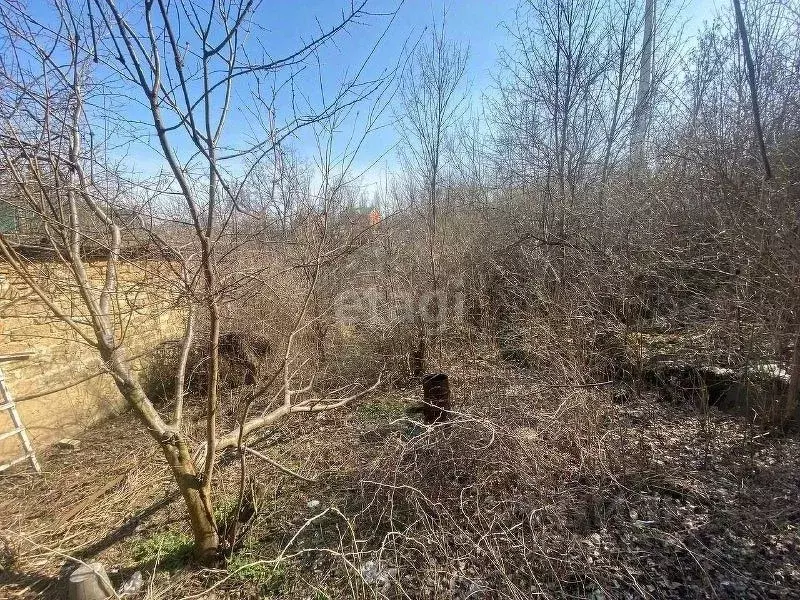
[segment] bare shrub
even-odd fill
[[[404,576],[394,583],[400,589],[418,590],[424,596],[526,598],[532,593],[552,594],[590,589],[592,577],[576,560],[583,550],[581,540],[602,525],[604,505],[613,494],[615,478],[623,472],[624,437],[607,430],[609,416],[604,402],[596,395],[581,390],[570,394],[558,405],[553,398],[534,399],[545,389],[522,381],[509,387],[473,389],[461,400],[453,422],[419,428],[406,422],[400,433],[389,438],[371,463],[358,475],[364,508],[356,520],[361,528],[373,532],[372,543],[376,559],[395,568]],[[577,556],[575,561],[563,559],[570,554]]]

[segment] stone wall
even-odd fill
[[[26,360],[0,363],[8,386],[17,403],[20,414],[37,451],[63,438],[76,435],[98,420],[124,408],[124,402],[110,377],[102,373],[100,355],[65,323],[54,317],[48,308],[4,262],[0,262],[0,355],[33,351],[33,356]],[[158,261],[137,260],[124,262],[119,268],[119,285],[114,307],[118,336],[125,341],[135,369],[140,369],[148,351],[163,340],[181,336],[185,314],[177,307],[168,265]],[[73,320],[84,323],[87,316],[73,280],[62,264],[43,261],[29,265],[47,292]],[[17,436],[0,442],[0,462],[21,454]],[[104,264],[88,264],[91,280],[97,283],[96,296],[104,277]],[[0,433],[12,428],[6,410],[0,416]]]

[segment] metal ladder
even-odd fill
[[[5,382],[4,374],[0,368],[0,412],[8,411],[13,428],[9,431],[0,434],[0,441],[18,435],[24,454],[5,463],[0,464],[0,473],[15,465],[28,459],[31,465],[37,473],[41,472],[30,438],[20,416],[12,396]],[[0,355],[0,363],[27,359],[34,353],[19,353],[8,355]]]

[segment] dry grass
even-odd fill
[[[247,542],[224,569],[204,570],[182,562],[180,551],[185,528],[180,504],[154,447],[142,447],[129,417],[124,416],[87,433],[79,451],[48,453],[45,477],[5,476],[1,499],[4,516],[3,597],[61,597],[72,562],[64,556],[102,560],[116,583],[142,568],[150,598],[210,597],[355,598],[690,598],[708,596],[739,598],[792,598],[800,585],[800,513],[796,507],[800,445],[796,438],[773,438],[719,413],[700,416],[692,410],[656,401],[653,394],[629,395],[623,405],[611,401],[622,396],[608,386],[560,388],[541,375],[482,359],[456,363],[444,356],[455,392],[458,414],[453,423],[428,428],[406,419],[403,408],[416,397],[416,390],[388,390],[346,411],[309,418],[296,416],[252,446],[317,482],[311,483],[285,476],[253,457],[247,463],[265,501]],[[237,461],[223,458],[219,476],[220,505],[230,504],[236,493]]]

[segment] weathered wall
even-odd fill
[[[124,407],[124,402],[110,377],[102,373],[99,354],[65,324],[54,317],[47,307],[20,279],[5,262],[0,262],[0,354],[33,351],[35,355],[28,360],[0,363],[12,395],[18,400],[18,409],[37,450],[62,438],[75,435],[96,421]],[[143,355],[161,341],[180,336],[184,322],[184,314],[175,304],[168,266],[158,262],[139,260],[121,265],[119,272],[119,291],[115,305],[118,332],[128,347],[135,368],[140,368]],[[62,308],[75,320],[85,319],[86,314],[71,278],[63,266],[55,263],[32,263],[31,268],[37,271],[37,278]],[[17,437],[0,442],[0,461],[21,454]],[[99,263],[89,266],[91,279],[101,285],[105,268]],[[5,410],[0,416],[0,432],[12,429]]]

